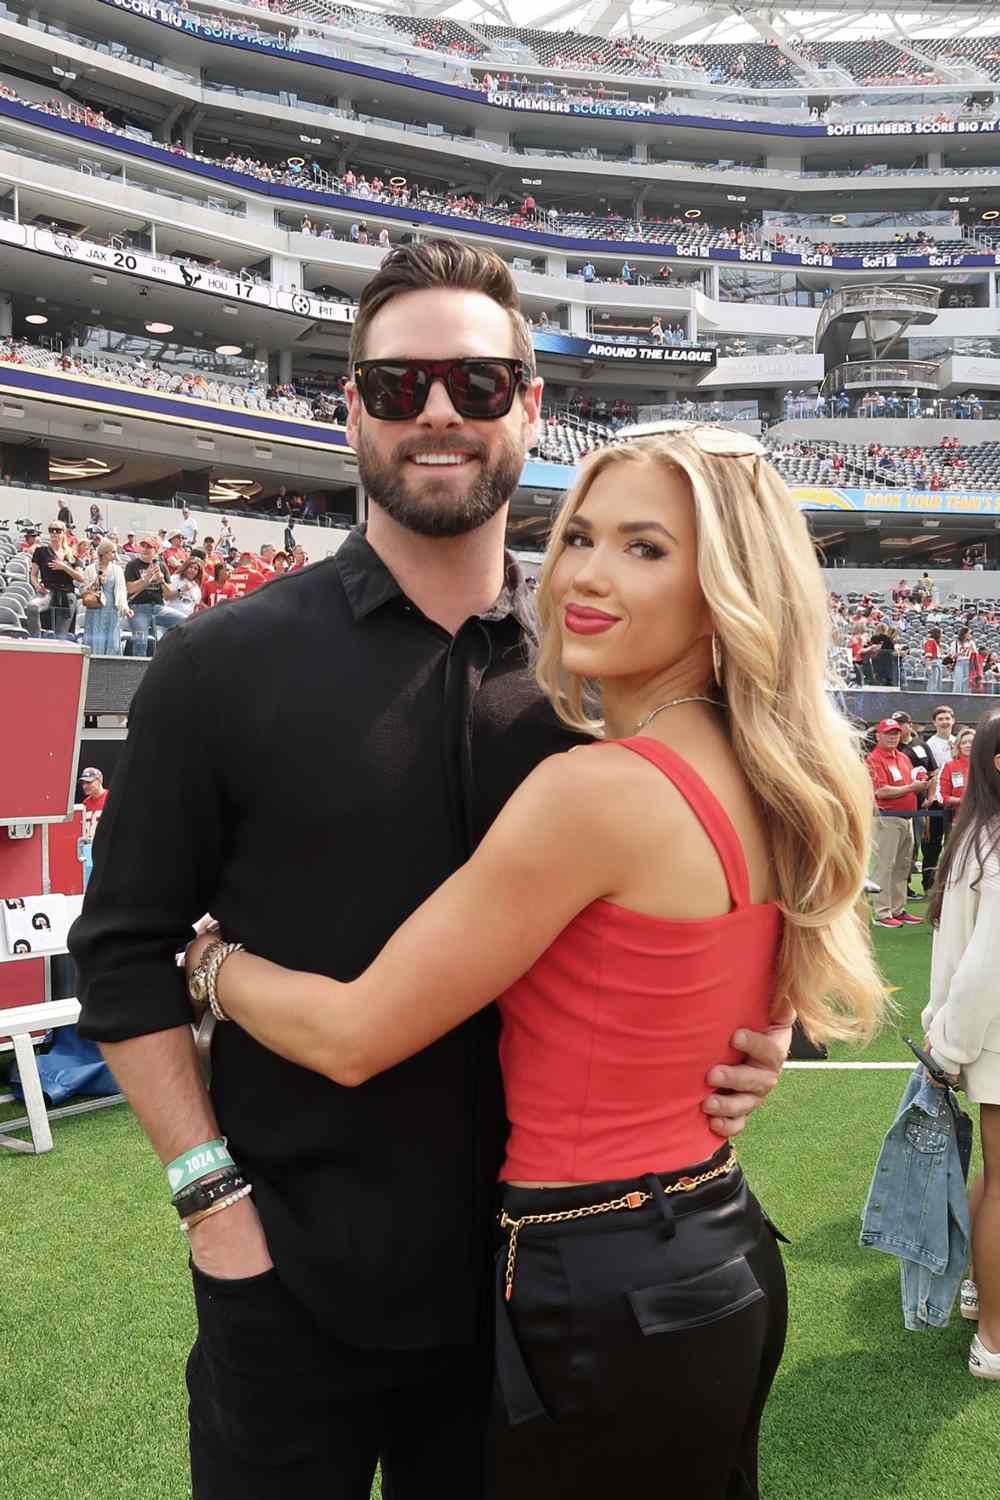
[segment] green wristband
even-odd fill
[[[226,1167],[236,1166],[224,1139],[218,1138],[190,1149],[166,1165],[166,1171],[172,1196],[176,1194],[208,1174]]]

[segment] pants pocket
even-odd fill
[[[765,1294],[746,1258],[740,1256],[691,1278],[628,1292],[628,1299],[643,1336],[674,1332],[706,1326],[732,1315],[764,1298]]]

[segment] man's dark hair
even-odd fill
[[[1000,751],[1000,711],[992,711],[981,718],[975,729],[968,776],[968,785],[959,807],[941,859],[937,868],[927,916],[933,927],[939,925],[945,891],[950,879],[963,873],[971,859],[975,858],[977,871],[971,882],[972,889],[978,888],[988,859],[1000,851],[1000,775],[994,762]]]
[[[396,296],[410,291],[436,289],[478,292],[488,297],[507,311],[513,328],[515,354],[534,376],[535,362],[530,329],[520,309],[519,295],[509,268],[495,253],[445,237],[438,237],[415,244],[397,246],[385,257],[379,269],[364,287],[352,331],[349,359],[352,372],[355,363],[364,358],[364,347],[370,324],[377,313]]]

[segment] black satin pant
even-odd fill
[[[696,1500],[757,1500],[757,1429],[783,1351],[787,1316],[785,1275],[773,1228],[738,1169],[689,1193],[657,1194],[646,1206],[550,1226],[525,1226],[519,1234],[511,1301],[504,1301],[506,1243],[497,1264],[497,1367],[492,1426],[494,1500],[581,1500],[635,1492]],[[566,1189],[504,1189],[504,1206],[509,1216],[558,1212],[637,1190],[652,1190],[721,1163],[730,1151],[726,1145],[707,1163],[675,1173]]]

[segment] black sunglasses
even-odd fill
[[[407,359],[362,361],[354,365],[354,380],[368,415],[382,421],[405,421],[419,416],[424,409],[433,383],[442,379],[455,411],[463,417],[474,420],[495,420],[509,414],[518,389],[530,383],[530,374],[523,360],[507,358],[459,358],[436,361]]]

